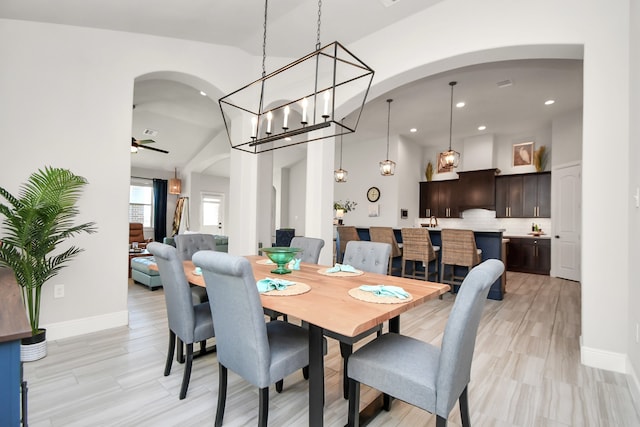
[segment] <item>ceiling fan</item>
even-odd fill
[[[167,154],[170,152],[165,150],[148,146],[144,144],[154,143],[155,141],[150,139],[142,140],[138,140],[132,137],[131,148],[131,152],[133,153],[137,153],[138,148],[142,148]]]

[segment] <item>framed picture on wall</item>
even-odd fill
[[[521,166],[529,166],[533,164],[533,152],[534,142],[525,142],[523,143],[513,144],[512,153],[512,167]]]
[[[446,160],[444,154],[445,153],[439,153],[438,164],[437,169],[437,173],[443,173],[450,172],[453,170],[453,166],[447,166],[446,164]]]

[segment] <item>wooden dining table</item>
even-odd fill
[[[309,325],[309,426],[323,426],[324,386],[323,329],[348,337],[354,337],[389,320],[389,332],[399,332],[399,315],[449,291],[449,285],[437,283],[366,272],[360,275],[348,277],[339,275],[321,274],[329,267],[315,264],[301,263],[300,270],[293,270],[290,274],[276,275],[270,272],[276,266],[265,264],[267,258],[260,256],[246,256],[251,263],[256,281],[266,278],[278,278],[306,284],[310,287],[310,291],[298,295],[286,296],[260,295],[263,307],[306,321]],[[390,303],[365,302],[350,295],[349,291],[364,285],[379,285],[381,284],[401,287],[413,297],[408,302]],[[196,266],[190,261],[184,261],[185,275],[190,283],[200,286],[205,286],[203,275],[194,274]]]

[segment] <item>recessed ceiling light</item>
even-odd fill
[[[456,105],[457,108],[461,108],[465,106],[466,105],[465,102],[458,102]]]
[[[412,128],[411,127],[410,132],[414,133],[417,132],[417,128]]]
[[[543,104],[547,105],[551,105],[555,103],[555,100],[551,99],[548,100],[544,102],[546,103]]]
[[[481,131],[486,129],[486,126],[484,125],[479,125],[477,129]]]
[[[201,90],[200,93],[200,95],[205,96],[207,96],[206,92],[205,92]]]

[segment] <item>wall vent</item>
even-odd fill
[[[508,87],[513,85],[513,82],[509,79],[505,80],[504,80],[497,83],[497,85],[499,88],[503,88]]]

